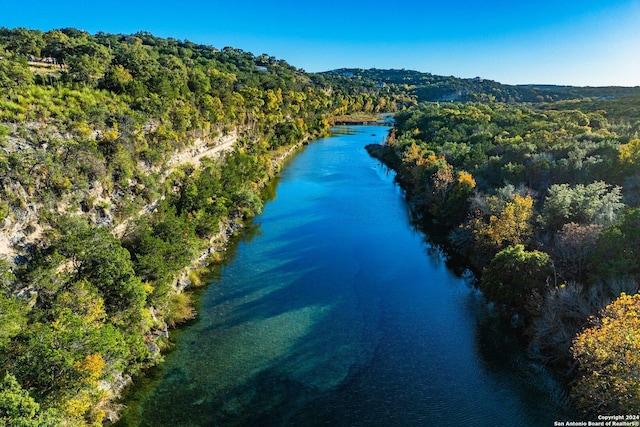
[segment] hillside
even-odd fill
[[[371,87],[386,87],[392,92],[398,92],[405,93],[407,97],[417,99],[418,102],[441,102],[452,101],[467,102],[471,101],[494,102],[528,102],[535,103],[586,98],[609,99],[633,96],[640,96],[640,87],[584,87],[541,85],[507,85],[494,81],[478,77],[471,79],[465,79],[452,76],[442,76],[410,70],[354,69],[344,68],[326,72],[321,74],[336,81],[346,81],[356,85],[365,84]]]

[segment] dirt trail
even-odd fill
[[[163,174],[163,178],[168,177],[175,168],[181,165],[190,164],[197,166],[204,157],[216,157],[233,148],[237,139],[237,133],[234,132],[220,137],[213,140],[199,138],[195,140],[194,145],[183,151],[175,152],[170,159],[165,165],[165,170]],[[116,237],[121,238],[124,234],[131,220],[154,211],[159,199],[141,208],[136,215],[123,221],[114,228],[112,232]]]

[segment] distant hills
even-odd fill
[[[319,74],[336,79],[356,81],[360,84],[369,84],[377,87],[388,86],[392,92],[403,91],[420,101],[455,101],[466,102],[471,101],[526,102],[537,103],[586,98],[603,100],[631,96],[640,96],[640,87],[584,87],[528,84],[530,85],[508,85],[479,77],[468,79],[451,76],[443,76],[403,69],[393,69],[389,70],[375,69],[342,68]]]

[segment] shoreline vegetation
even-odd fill
[[[393,162],[417,209],[450,231],[450,242],[482,275],[480,287],[538,339],[534,352],[556,364],[570,362],[581,375],[575,396],[587,409],[613,411],[638,407],[638,390],[633,388],[633,372],[616,370],[619,365],[637,369],[638,337],[632,333],[637,311],[639,195],[638,88],[515,87],[480,79],[460,79],[400,70],[338,70],[319,74],[307,73],[280,59],[228,47],[221,49],[146,33],[93,35],[71,28],[47,31],[0,28],[0,420],[28,426],[99,426],[118,417],[114,400],[130,378],[161,362],[161,348],[167,345],[168,327],[193,317],[188,295],[178,290],[199,285],[198,262],[216,261],[222,252],[209,247],[225,240],[262,209],[261,191],[294,148],[326,133],[332,123],[371,123],[378,114],[399,112],[384,157]],[[513,283],[524,276],[524,287]],[[625,391],[611,395],[611,387]]]
[[[440,244],[452,260],[469,268],[477,277],[477,286],[528,343],[530,357],[563,371],[573,402],[588,414],[636,413],[640,408],[637,374],[640,363],[640,302],[637,254],[640,247],[640,199],[637,186],[640,146],[636,127],[640,110],[629,115],[615,114],[613,109],[594,112],[548,105],[542,110],[529,105],[432,103],[421,105],[396,114],[396,125],[384,145],[368,145],[367,152],[397,172],[396,178],[424,226],[446,236]],[[621,99],[618,112],[627,103]]]
[[[380,114],[360,113],[352,113],[354,114],[336,116],[330,119],[330,123],[337,125],[360,125],[375,124],[380,122]]]

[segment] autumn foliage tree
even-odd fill
[[[633,170],[637,171],[640,166],[640,139],[633,139],[625,144],[620,145],[618,160],[623,166]]]
[[[440,222],[449,225],[456,225],[462,222],[466,218],[469,207],[469,198],[476,186],[476,182],[472,175],[464,170],[457,173],[457,178],[451,187],[441,205],[438,205],[435,211]]]
[[[530,195],[521,195],[516,193],[508,200],[495,196],[486,197],[482,210],[478,209],[475,216],[467,225],[474,233],[477,265],[483,265],[499,251],[510,245],[525,245],[532,235],[533,199]]]
[[[604,309],[599,318],[592,318],[593,326],[578,335],[573,343],[572,352],[583,375],[573,389],[572,394],[580,406],[595,413],[630,414],[640,413],[640,330],[640,294],[628,295],[623,293],[618,299]]]
[[[490,217],[486,228],[481,229],[479,232],[480,237],[489,241],[497,247],[502,247],[506,244],[511,244],[516,245],[525,243],[531,235],[532,231],[530,220],[533,214],[533,199],[529,196],[523,196],[516,194],[511,202],[507,203],[502,211],[497,215]]]

